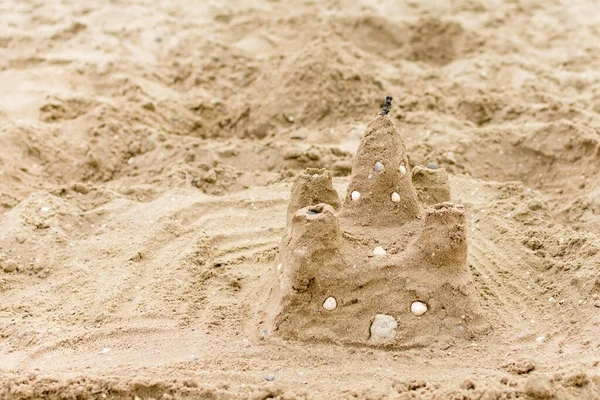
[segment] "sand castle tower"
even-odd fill
[[[290,219],[297,210],[306,206],[322,203],[330,204],[336,210],[340,210],[341,204],[338,194],[332,186],[332,176],[331,172],[325,169],[312,168],[308,168],[298,174],[292,188],[287,214],[287,224],[289,227]]]
[[[422,174],[411,174],[404,142],[393,122],[384,112],[369,124],[360,144],[353,166],[351,181],[342,205],[331,183],[331,174],[324,170],[308,169],[300,174],[294,183],[288,210],[287,227],[280,247],[280,263],[277,267],[269,306],[261,325],[284,338],[314,341],[330,341],[347,344],[400,347],[421,346],[442,341],[474,337],[483,327],[478,301],[466,263],[467,247],[465,212],[462,205],[449,202],[448,175],[442,170],[426,175],[427,179],[418,179],[419,196],[411,178]]]
[[[444,168],[417,166],[412,170],[412,181],[417,193],[418,198],[421,203],[425,205],[431,205],[449,201],[451,198],[449,181],[448,180],[448,174]]]
[[[397,226],[416,219],[420,213],[420,209],[411,179],[410,170],[405,144],[397,129],[389,118],[384,116],[380,116],[370,123],[361,141],[352,169],[352,178],[344,204],[344,208],[341,215],[347,217],[356,223],[364,226],[381,225]]]

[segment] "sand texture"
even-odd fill
[[[0,399],[599,399],[600,393],[600,11],[595,0],[310,1],[259,0],[221,1],[6,1],[0,2]],[[378,115],[386,95],[394,96],[389,115]]]

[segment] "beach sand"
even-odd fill
[[[434,399],[598,399],[600,392],[600,12],[596,1],[471,0],[239,1],[62,1],[6,0],[0,3],[0,399],[132,399],[136,398],[277,399],[415,398]],[[390,347],[339,339],[321,331],[282,333],[263,323],[270,310],[293,180],[305,168],[328,168],[340,199],[347,201],[353,160],[368,124],[375,119],[387,94],[394,97],[389,117],[405,141],[410,168],[434,163],[448,172],[452,201],[463,204],[468,247],[465,269],[484,329],[473,333],[459,322],[436,339],[437,326],[412,328],[410,341]],[[356,235],[370,233],[367,226],[353,228]],[[352,312],[342,320],[352,328]]]

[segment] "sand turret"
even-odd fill
[[[340,210],[341,204],[338,194],[332,186],[332,176],[331,172],[325,169],[311,168],[307,168],[298,174],[292,187],[290,199],[287,212],[287,223],[289,224],[292,217],[296,211],[304,207],[321,203],[328,204],[336,210]]]
[[[461,205],[448,202],[437,204],[427,208],[419,235],[417,239],[413,244],[420,254],[419,259],[426,260],[437,266],[448,268],[461,268],[466,264],[467,252],[466,221],[465,222],[464,207]]]
[[[361,142],[353,163],[351,181],[345,198],[342,216],[350,218],[356,223],[362,225],[402,225],[417,218],[420,212],[420,207],[417,201],[416,193],[412,183],[405,143],[394,124],[389,117],[380,115],[369,124]]]
[[[450,186],[447,172],[444,168],[416,166],[412,171],[412,182],[416,190],[419,201],[425,205],[431,205],[450,201],[451,197],[450,190]]]
[[[333,208],[329,205],[321,203],[316,205],[305,207],[295,212],[291,221],[291,234],[288,241],[283,244],[282,254],[285,261],[282,265],[281,288],[287,292],[292,291],[294,295],[307,292],[316,293],[323,287],[327,286],[327,282],[343,269],[344,263],[339,251],[342,238],[337,216]]]

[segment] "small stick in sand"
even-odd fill
[[[381,111],[380,115],[384,116],[388,114],[390,110],[391,106],[391,101],[392,103],[393,97],[391,96],[386,96],[386,98]]]

